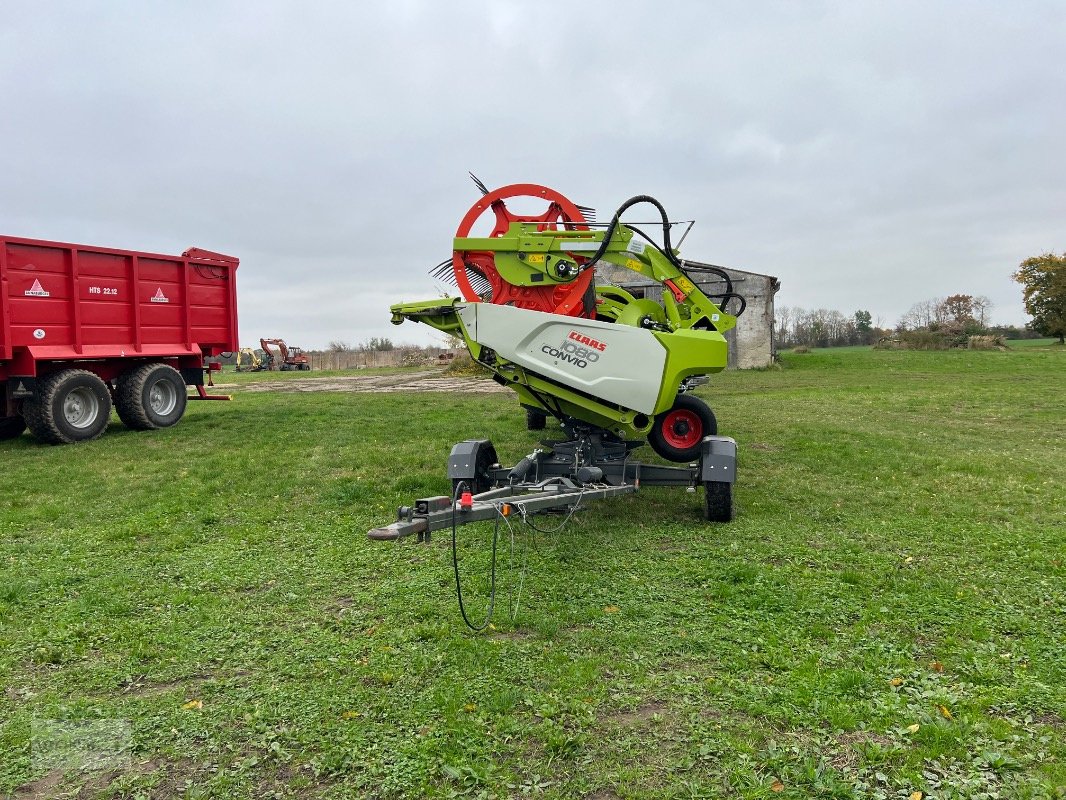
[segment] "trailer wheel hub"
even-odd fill
[[[99,415],[100,407],[99,401],[93,392],[87,388],[80,387],[69,392],[63,402],[63,413],[67,422],[74,428],[83,429],[92,425]]]
[[[663,438],[672,446],[678,448],[685,448],[692,447],[702,438],[703,430],[702,422],[697,414],[687,409],[678,409],[668,413],[663,424]]]
[[[160,415],[165,416],[172,413],[178,401],[176,389],[172,384],[164,380],[159,380],[151,388],[149,392],[149,403],[153,411]]]

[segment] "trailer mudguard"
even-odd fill
[[[462,480],[468,483],[470,492],[478,492],[488,488],[485,484],[490,480],[486,470],[498,462],[496,452],[490,440],[466,440],[453,446],[448,461],[448,476],[451,481]]]
[[[707,436],[702,441],[701,470],[701,480],[724,483],[733,483],[736,479],[736,466],[737,444],[733,438],[722,436]]]

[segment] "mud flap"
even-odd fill
[[[497,462],[496,452],[490,440],[466,440],[453,446],[448,461],[448,476],[454,485],[457,480],[465,481],[473,492],[487,490],[491,481],[486,471]]]
[[[737,446],[735,440],[729,437],[721,436],[707,436],[702,441],[702,450],[700,462],[700,479],[705,482],[733,483],[736,479],[736,466]]]

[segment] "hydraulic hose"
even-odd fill
[[[583,269],[591,268],[604,255],[619,224],[621,215],[632,206],[642,203],[652,204],[659,212],[662,220],[663,234],[663,246],[660,247],[639,229],[632,228],[660,251],[681,273],[687,275],[685,268],[672,250],[669,218],[663,205],[653,197],[646,195],[639,195],[630,198],[619,207],[611,219],[599,248],[589,261],[584,265]],[[724,270],[710,266],[702,270],[718,275],[726,282],[726,290],[722,296],[736,296],[731,278]]]

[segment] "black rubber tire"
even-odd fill
[[[648,442],[656,453],[669,461],[685,463],[697,460],[701,453],[702,440],[705,436],[717,434],[717,421],[710,407],[701,399],[689,394],[678,395],[672,408],[656,417],[651,430],[648,435]],[[684,431],[679,434],[680,427],[676,430],[664,430],[664,426],[684,426]]]
[[[0,417],[0,441],[5,440],[13,439],[21,435],[26,428],[26,424],[24,419],[20,414],[8,417]]]
[[[169,427],[177,423],[183,417],[187,404],[187,391],[185,382],[178,371],[166,364],[151,363],[141,365],[126,372],[119,378],[116,394],[116,406],[119,417],[127,428],[135,430],[151,430]]]
[[[36,396],[23,401],[23,414],[26,425],[39,441],[52,444],[62,444],[89,441],[101,435],[109,424],[112,405],[111,394],[103,380],[94,373],[83,370],[68,369],[53,373],[38,382]],[[78,414],[81,405],[87,405],[84,419],[71,421],[67,414]]]
[[[704,514],[707,521],[723,523],[731,522],[734,517],[734,508],[732,488],[732,484],[728,482],[718,482],[706,481],[704,485]]]
[[[309,364],[301,364],[298,368],[302,371],[310,371],[311,367]]]
[[[533,431],[544,430],[546,426],[547,415],[543,412],[536,409],[526,408],[526,424],[527,430]]]

